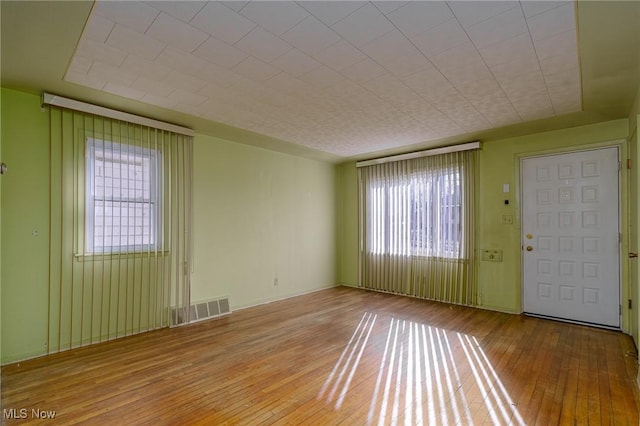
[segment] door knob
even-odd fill
[[[532,251],[533,249],[533,247],[529,245],[529,246],[526,247],[527,252],[528,251]]]

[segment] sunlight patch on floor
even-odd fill
[[[379,357],[380,361],[371,395],[366,424],[372,425],[402,424],[407,425],[466,425],[490,423],[524,426],[524,421],[490,361],[475,337],[415,322],[393,318],[387,323],[378,320],[377,327],[385,327],[387,331],[383,350],[380,344],[366,347],[376,322],[377,315],[365,312],[318,395],[318,399],[323,399],[336,410],[340,410],[348,396],[348,392],[363,356],[369,359]]]

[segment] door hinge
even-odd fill
[[[622,168],[621,164],[622,164],[620,160],[618,163],[619,168],[618,166],[618,170],[621,171],[621,166]]]
[[[623,243],[622,242],[622,233],[619,233],[619,244]]]
[[[619,306],[619,313],[621,316],[622,313],[622,309],[620,304]]]
[[[632,159],[628,158],[630,159],[627,159],[627,169],[630,169],[628,170],[632,169]]]
[[[628,299],[628,309],[631,310],[632,308],[632,299]]]

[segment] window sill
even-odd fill
[[[166,251],[132,252],[104,253],[75,253],[74,256],[77,262],[83,262],[100,261],[107,260],[105,261],[135,258],[150,258],[166,256],[170,253],[167,249]]]

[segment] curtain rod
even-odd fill
[[[42,97],[42,103],[44,104],[57,106],[114,119],[173,132],[194,137],[195,133],[192,129],[148,118],[116,110],[55,95],[43,92]]]
[[[480,141],[471,142],[462,144],[443,147],[420,151],[403,154],[360,161],[356,162],[356,167],[363,167],[376,164],[380,164],[424,157],[454,152],[470,150],[476,149],[480,149],[481,145]]]

